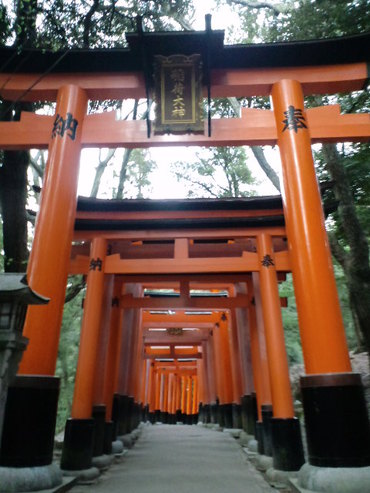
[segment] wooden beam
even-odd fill
[[[181,326],[181,328],[189,328],[208,329],[212,328],[219,318],[220,314],[218,313],[212,317],[214,321],[205,322],[201,322],[196,320],[192,321],[185,321],[177,320],[171,321],[170,319],[166,319],[160,318],[159,322],[154,320],[150,321],[142,322],[142,327],[146,329],[147,328],[176,328]],[[207,319],[207,315],[204,315],[204,318]],[[170,318],[173,315],[169,315]],[[196,318],[200,317],[193,317]]]
[[[245,272],[258,271],[261,267],[261,262],[257,253],[247,252],[243,252],[241,257],[190,258],[174,259],[152,259],[128,260],[122,259],[117,255],[112,255],[107,257],[105,268],[105,273],[110,274],[144,274],[149,272],[155,274],[169,273],[186,274],[216,273]],[[289,257],[287,251],[282,251],[275,254],[276,270],[286,272],[291,271]]]
[[[166,331],[154,331],[149,329],[154,328],[159,328],[156,323],[149,327],[144,327],[143,334],[144,340],[146,337],[150,337],[152,341],[157,335],[160,341],[167,338],[168,340],[168,345],[172,346],[176,346],[177,342],[173,339],[175,336],[170,334]],[[197,329],[193,331],[183,331],[181,337],[185,336],[190,337],[194,334],[198,337],[201,333],[207,337],[209,332],[215,325],[220,319],[221,313],[217,313],[217,316],[214,317],[213,323],[210,323],[201,325],[196,323],[191,327]],[[180,321],[173,328],[186,328]],[[173,327],[165,327],[167,328],[171,328]],[[147,343],[144,341],[145,345]]]
[[[166,353],[159,353],[158,351],[158,354],[150,354],[144,353],[143,358],[146,359],[150,359],[171,358],[187,359],[186,358],[202,359],[202,353],[197,352],[190,355],[186,354],[177,353],[174,355],[170,355]]]
[[[282,79],[292,79],[300,81],[306,94],[312,94],[346,92],[362,89],[368,77],[366,63],[355,63],[338,65],[251,69],[233,69],[211,70],[211,87],[213,97],[229,97],[268,96],[271,91],[272,84]],[[70,74],[62,73],[46,75],[40,79],[41,74],[16,74],[4,73],[0,74],[1,97],[8,100],[14,100],[21,97],[23,101],[56,101],[58,89],[67,84],[74,84],[79,86],[87,92],[88,98],[93,100],[138,98],[145,98],[145,87],[143,75],[139,72],[123,73],[76,73]],[[40,77],[39,83],[33,85]]]
[[[210,218],[210,210],[181,210],[125,211],[93,211],[95,210],[87,211],[76,211],[76,219],[101,220],[133,220],[137,221],[141,220],[160,219],[166,218],[167,219],[195,219]],[[222,210],[212,211],[212,216],[227,218],[231,216],[234,218],[236,217],[245,218],[265,216],[278,216],[283,214],[282,208],[276,209],[260,209],[228,210]]]
[[[146,275],[149,271],[152,275],[157,274],[176,274],[183,275],[212,274],[243,273],[259,271],[261,264],[259,259],[256,253],[248,252],[243,252],[242,257],[227,257],[168,259],[121,259],[118,254],[107,256],[104,268],[105,274]],[[70,263],[69,274],[87,274],[89,267],[89,257],[77,255]],[[288,252],[284,251],[275,253],[276,270],[283,272],[290,272],[291,269]]]
[[[277,145],[277,137],[273,111],[250,108],[243,108],[241,118],[231,118],[213,119],[212,124],[212,136],[208,138],[205,125],[205,135],[168,135],[147,137],[146,122],[141,120],[117,120],[114,112],[87,115],[84,121],[81,143],[83,147],[109,147],[144,148],[166,146],[182,146],[186,145],[203,146]],[[370,132],[370,114],[350,114],[341,115],[339,105],[308,109],[306,113],[311,136],[312,143],[324,142],[360,142],[369,140]],[[50,139],[53,126],[54,116],[46,116],[22,113],[21,120],[17,122],[0,122],[0,148],[7,150],[37,148],[42,149],[47,147]]]
[[[151,346],[174,346],[172,345],[181,346],[188,346],[201,345],[202,341],[206,341],[208,337],[208,332],[202,331],[196,331],[189,333],[185,333],[182,335],[176,336],[172,336],[165,332],[158,332],[154,334],[149,333],[144,339],[144,345]]]
[[[185,308],[210,310],[211,309],[220,309],[220,310],[236,308],[240,307],[245,308],[249,305],[249,299],[247,295],[240,294],[235,297],[192,297],[188,298],[180,297],[176,298],[170,297],[153,298],[147,297],[139,298],[135,298],[130,294],[121,296],[120,305],[123,308],[165,309],[180,309]]]
[[[207,239],[217,239],[221,238],[234,239],[246,237],[255,237],[261,234],[261,228],[255,227],[240,227],[238,228],[190,229],[182,229],[144,230],[96,231],[92,230],[74,231],[73,241],[89,241],[98,236],[102,236],[109,241],[127,240],[128,239],[136,241],[153,240],[172,240],[176,238]],[[263,227],[263,232],[275,236],[279,236],[286,237],[286,232],[284,226]],[[165,214],[162,221],[166,220]]]
[[[176,273],[180,274],[213,273],[258,271],[260,267],[256,253],[244,252],[242,257],[238,258],[217,258],[205,259],[201,258],[167,259],[151,259],[129,260],[121,259],[119,255],[112,255],[106,258],[105,271],[108,274],[142,274],[150,272],[154,274],[171,273]]]

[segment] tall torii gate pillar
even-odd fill
[[[336,287],[318,186],[312,157],[310,135],[304,109],[303,91],[299,82],[292,80],[282,80],[273,85],[272,98],[283,170],[283,202],[301,336],[306,375],[301,378],[301,385],[308,446],[309,464],[301,476],[301,486],[312,488],[317,473],[316,466],[327,468],[348,468],[370,466],[370,428],[360,375],[352,372]],[[339,480],[335,475],[333,482]]]

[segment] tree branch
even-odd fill
[[[339,264],[340,264],[344,271],[346,271],[347,264],[348,258],[348,254],[340,244],[334,232],[330,231],[329,230],[328,235],[328,236],[330,247],[332,254]]]
[[[269,164],[264,154],[262,147],[258,146],[251,146],[251,149],[255,158],[262,169],[271,182],[280,193],[281,191],[279,178],[277,174],[274,170]]]
[[[96,198],[99,190],[101,179],[106,168],[109,162],[113,157],[115,153],[116,149],[109,149],[106,158],[102,160],[100,159],[101,151],[101,149],[99,153],[99,163],[96,169],[96,172],[93,184],[91,189],[90,196]]]
[[[251,149],[258,163],[268,178],[278,191],[281,192],[280,186],[280,182],[279,178],[277,174],[274,170],[269,164],[264,154],[262,147],[256,146],[251,146]],[[241,109],[241,105],[238,100],[234,97],[229,97],[228,100],[236,116],[240,118]]]
[[[85,288],[86,284],[84,277],[85,276],[81,276],[81,277],[76,283],[72,283],[72,285],[67,287],[65,298],[65,303],[69,302],[77,296],[81,290]]]
[[[273,11],[276,16],[277,16],[282,13],[286,12],[287,9],[281,6],[275,6],[268,2],[259,2],[243,0],[228,0],[229,5],[230,4],[234,3],[235,4],[241,5],[241,6],[253,9],[269,9]]]
[[[39,159],[42,158],[42,151],[39,150],[34,158],[31,155],[30,158],[30,164],[33,170],[40,179],[44,178],[43,177],[43,169],[38,164]]]
[[[335,196],[339,203],[338,212],[342,220],[342,226],[345,233],[348,244],[351,250],[351,254],[358,264],[369,269],[369,249],[367,239],[356,213],[354,201],[348,177],[335,144],[323,144],[322,151],[327,168],[334,182],[333,188]]]
[[[88,48],[89,46],[90,29],[93,15],[96,13],[99,7],[99,0],[94,0],[94,1],[90,9],[87,13],[84,20],[83,24],[84,28],[83,33],[83,48]]]

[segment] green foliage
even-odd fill
[[[0,254],[0,272],[4,272],[4,251],[5,250],[1,249]],[[0,245],[3,245],[3,233],[2,226],[1,224],[0,231]]]
[[[264,31],[264,41],[282,41],[315,39],[336,37],[344,35],[351,35],[365,32],[369,30],[370,24],[370,5],[368,0],[357,0],[353,1],[339,0],[335,1],[329,0],[301,0],[297,1],[290,1],[284,12],[278,16],[274,16],[270,17],[268,30]]]
[[[301,364],[303,360],[299,329],[299,325],[297,313],[292,275],[288,273],[286,281],[279,284],[279,293],[281,297],[287,297],[288,301],[288,306],[282,309],[282,314],[285,338],[286,347],[288,358],[290,364]],[[339,298],[349,349],[354,350],[358,349],[358,342],[352,317],[349,302],[348,291],[345,276],[343,270],[338,263],[334,262],[334,270]]]
[[[9,15],[11,11],[11,2],[6,6],[0,7],[0,25],[3,38],[8,44],[12,42],[12,31],[21,32],[23,24],[36,15],[38,28],[36,39],[32,41],[33,45],[47,49],[58,50],[68,47],[125,47],[125,32],[136,31],[136,16],[143,16],[143,22],[145,27],[150,30],[168,30],[179,29],[183,23],[190,23],[193,13],[193,0],[180,0],[172,1],[168,0],[156,1],[134,0],[123,2],[100,0],[79,1],[63,0],[38,1],[34,0],[18,0],[18,9],[17,22],[12,24]]]
[[[127,176],[125,186],[124,198],[137,198],[139,199],[147,197],[150,193],[151,189],[151,185],[150,174],[156,169],[156,164],[153,160],[149,159],[147,150],[139,149],[135,149],[130,153],[130,158],[127,164]]]
[[[358,347],[358,339],[356,335],[353,319],[351,315],[351,310],[349,300],[346,278],[342,268],[334,259],[333,265],[338,293],[342,313],[343,321],[345,327],[348,345],[350,350],[356,350]]]
[[[302,351],[300,341],[299,328],[294,291],[292,279],[292,275],[288,273],[286,281],[279,284],[279,293],[281,297],[286,297],[288,301],[288,306],[282,309],[282,314],[286,347],[289,363],[290,364],[301,363],[303,362]]]
[[[57,434],[64,428],[66,420],[70,415],[71,405],[72,405],[75,374],[79,349],[80,329],[82,317],[82,302],[85,292],[83,289],[77,296],[64,306],[63,319],[60,338],[59,347],[58,359],[56,371],[56,376],[60,377],[61,384],[60,395],[58,404],[57,425]],[[73,284],[71,277],[68,284]]]
[[[10,35],[10,21],[6,7],[4,5],[0,5],[0,44],[1,46]]]
[[[241,147],[226,147],[222,148],[213,148],[203,149],[196,154],[197,159],[194,163],[176,162],[172,167],[172,171],[179,181],[183,181],[186,185],[187,189],[188,197],[217,197],[221,198],[230,197],[247,197],[255,194],[255,190],[251,188],[255,181],[246,163],[247,159],[245,148]]]
[[[370,238],[370,170],[369,145],[357,143],[351,145],[345,144],[338,146],[340,153],[340,164],[344,167],[352,196],[355,204],[357,216],[364,231],[368,238]],[[335,231],[336,237],[344,248],[348,247],[346,235],[343,229],[343,218],[338,210],[331,214],[331,230]],[[326,181],[330,181],[331,178],[326,169],[326,165],[321,149],[314,152],[316,167],[319,177]],[[325,194],[324,203],[335,202],[334,191],[330,190]]]

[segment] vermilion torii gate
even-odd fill
[[[301,449],[291,396],[277,285],[277,272],[293,272],[306,374],[301,380],[310,462],[314,466],[356,468],[370,465],[368,418],[359,375],[352,373],[335,284],[319,192],[311,152],[311,142],[365,141],[370,135],[370,115],[341,115],[338,105],[304,110],[303,94],[361,90],[367,79],[367,36],[297,44],[223,47],[221,31],[198,33],[148,33],[140,40],[137,35],[129,36],[129,50],[102,50],[85,52],[18,54],[4,48],[0,54],[7,61],[9,73],[0,74],[1,96],[8,100],[57,101],[54,117],[23,113],[20,122],[0,122],[0,145],[1,149],[49,148],[47,169],[28,271],[30,288],[52,299],[46,307],[30,307],[24,333],[31,340],[20,368],[23,384],[17,387],[17,403],[29,409],[29,395],[38,395],[37,402],[50,407],[44,435],[46,445],[35,451],[33,444],[22,454],[14,431],[12,448],[2,444],[1,464],[5,466],[48,466],[51,462],[50,439],[53,435],[57,383],[54,376],[67,273],[86,272],[88,282],[71,421],[67,424],[62,463],[64,469],[76,470],[91,466],[94,444],[93,406],[104,403],[110,409],[113,392],[136,399],[135,404],[149,404],[149,410],[168,412],[168,388],[176,389],[176,380],[166,377],[169,365],[150,367],[141,353],[139,309],[150,309],[157,303],[142,296],[143,276],[172,276],[171,282],[179,282],[179,299],[172,307],[226,312],[213,331],[214,344],[202,340],[202,360],[190,370],[200,381],[197,392],[211,409],[217,396],[221,405],[240,404],[240,397],[257,394],[258,423],[271,423],[274,466],[281,469],[298,468],[281,460],[279,449],[289,458]],[[248,203],[231,207],[226,201],[207,209],[206,201],[192,210],[187,205],[171,210],[171,206],[124,206],[112,212],[75,210],[80,147],[144,147],[166,145],[276,145],[280,148],[284,188],[283,202],[286,230],[271,220],[280,210],[248,210]],[[119,99],[144,97],[146,88],[140,44],[150,61],[153,54],[201,53],[206,59],[212,97],[271,95],[274,110],[244,109],[240,118],[213,120],[211,135],[147,136],[145,122],[115,120],[113,113],[86,115],[87,99]],[[234,290],[224,300],[197,302],[190,295],[189,282],[201,274],[218,290],[226,275]],[[238,253],[224,255],[213,245],[204,258],[195,240],[215,239],[232,240],[225,244],[237,250],[237,239],[247,238]],[[148,240],[173,242],[172,252],[156,258],[149,253]],[[72,239],[91,242],[88,256],[70,258]],[[121,257],[122,240],[132,250],[136,241],[143,242],[141,257]],[[193,414],[193,401],[181,394],[181,411]],[[12,412],[13,430],[21,430],[22,406],[18,406],[18,413]],[[249,346],[253,377],[246,371],[249,360],[242,342]],[[287,238],[287,248],[281,248],[274,238]],[[105,367],[104,383],[101,379],[95,369]],[[13,73],[12,69],[22,61],[22,73]],[[181,389],[197,387],[183,379]],[[242,321],[248,312],[249,333]],[[131,334],[118,330],[122,321]],[[178,404],[179,387],[171,396]],[[111,418],[104,409],[102,422]],[[118,297],[118,306],[107,308]],[[226,348],[233,348],[232,356],[226,354]],[[104,356],[99,349],[108,347]]]

